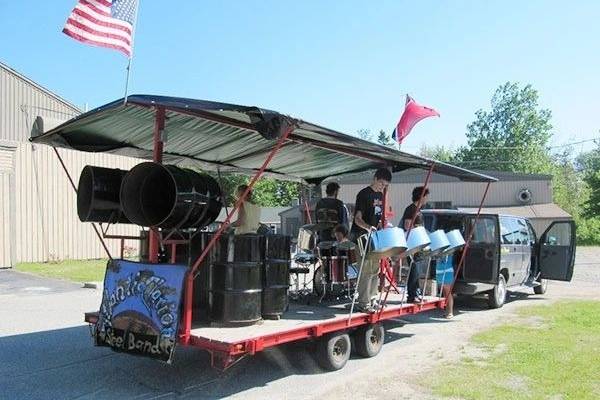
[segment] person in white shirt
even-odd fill
[[[237,220],[230,225],[234,228],[234,233],[237,235],[252,233],[256,233],[260,225],[260,207],[252,202],[252,191],[250,190],[239,210]],[[248,185],[239,185],[236,190],[236,197],[239,199],[248,188]]]

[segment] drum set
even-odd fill
[[[291,293],[297,297],[316,294],[320,302],[327,300],[333,300],[349,298],[356,286],[358,273],[357,258],[357,245],[351,242],[318,241],[319,232],[329,229],[333,229],[334,224],[328,223],[319,223],[301,226],[297,243],[297,252],[293,262],[299,267],[291,269],[291,273],[296,275],[296,291]],[[298,274],[304,274],[305,278],[301,289]],[[313,273],[312,279],[307,280],[305,275]]]
[[[419,254],[419,258],[427,260],[427,270],[425,277],[429,277],[429,268],[432,259],[448,256],[462,248],[465,243],[464,238],[458,230],[449,231],[437,230],[430,233],[422,226],[415,227],[406,235],[405,231],[398,227],[392,227],[365,234],[358,239],[356,244],[349,241],[342,242],[318,241],[318,232],[333,228],[333,224],[325,223],[303,225],[299,231],[296,254],[294,260],[296,267],[289,272],[296,275],[296,290],[290,290],[291,297],[298,299],[313,295],[317,296],[320,302],[356,298],[356,290],[361,270],[360,266],[365,259],[378,260],[393,257],[405,257],[409,259],[409,269],[414,267],[415,255]],[[397,290],[394,277],[387,276],[390,286]],[[304,274],[304,282],[300,288],[300,274]],[[313,272],[312,280],[306,279]]]

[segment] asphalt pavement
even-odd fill
[[[212,370],[208,353],[196,349],[179,347],[172,365],[144,358],[115,353],[109,349],[93,347],[88,326],[83,321],[83,312],[97,310],[102,295],[99,289],[85,289],[78,284],[38,277],[9,270],[0,270],[0,399],[187,399],[232,397],[248,399],[375,398],[433,398],[416,378],[464,355],[470,335],[504,321],[512,316],[517,308],[533,304],[549,304],[560,298],[600,298],[600,248],[581,248],[578,253],[575,277],[571,283],[550,283],[547,295],[537,296],[525,293],[512,293],[509,302],[501,309],[488,311],[484,299],[467,299],[458,302],[456,318],[444,320],[439,312],[429,312],[386,323],[386,343],[378,357],[363,359],[353,356],[344,369],[327,373],[321,370],[311,356],[312,346],[308,343],[298,343],[276,347],[244,360],[225,372]]]

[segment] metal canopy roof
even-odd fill
[[[163,162],[168,163],[200,167],[205,170],[251,174],[258,170],[286,128],[293,124],[295,128],[266,169],[268,175],[282,179],[316,184],[328,177],[376,169],[385,165],[395,171],[411,168],[429,169],[435,163],[434,171],[467,181],[492,182],[495,178],[440,162],[395,150],[272,111],[252,107],[181,98],[145,95],[133,95],[128,97],[126,105],[121,99],[82,114],[39,136],[30,138],[32,142],[90,152],[103,152],[152,160],[155,111],[156,107],[164,107],[166,114]]]

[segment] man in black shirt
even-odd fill
[[[392,179],[391,172],[385,168],[381,168],[376,171],[371,185],[361,190],[356,196],[354,219],[351,231],[351,239],[356,242],[358,237],[371,231],[374,231],[381,227],[381,223],[383,212],[383,192],[389,185]],[[369,260],[365,259],[358,284],[358,309],[365,312],[375,312],[376,308],[373,303],[377,296],[378,291],[379,279],[378,275],[379,269],[379,260]]]
[[[429,190],[421,186],[413,188],[412,197],[412,202],[405,210],[400,222],[400,227],[404,229],[405,232],[414,227],[423,225],[423,219],[421,211],[418,207],[419,200],[423,195],[422,205],[426,204],[429,193]],[[408,296],[407,301],[413,303],[418,296],[418,282],[419,274],[416,265],[413,263],[409,273],[407,285]],[[411,228],[411,223],[414,217],[414,224]]]
[[[348,214],[347,209],[343,202],[337,199],[340,187],[338,183],[334,182],[330,182],[326,187],[326,193],[327,197],[320,199],[317,203],[315,209],[316,219],[318,223],[320,222],[331,223],[331,228],[326,229],[319,231],[319,242],[324,241],[335,241],[332,231],[334,226],[339,225],[348,226]]]

